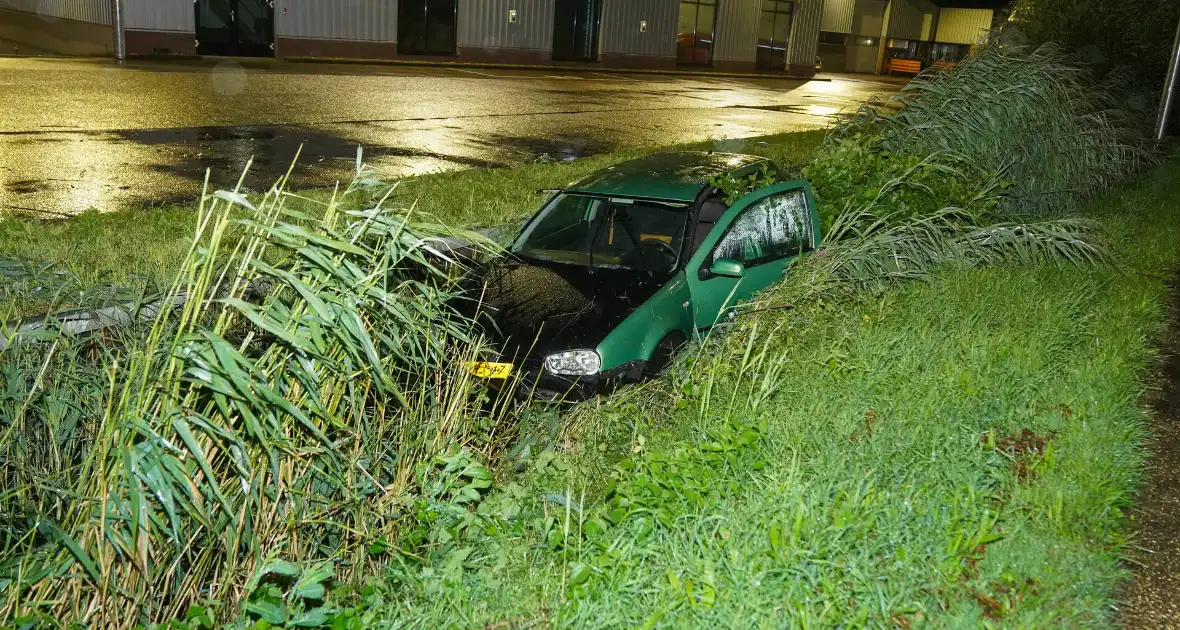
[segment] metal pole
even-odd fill
[[[112,23],[114,35],[114,56],[117,61],[121,62],[126,60],[126,38],[124,19],[123,4],[123,0],[111,0],[112,18]]]
[[[1173,48],[1169,70],[1165,82],[1155,136],[1157,141],[1163,141],[1167,134],[1169,122],[1175,105],[1180,77],[1180,25],[1178,25],[1177,32]]]

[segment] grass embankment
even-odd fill
[[[103,213],[87,212],[69,220],[42,220],[0,215],[0,264],[6,259],[44,264],[44,284],[60,284],[71,275],[78,279],[67,288],[71,293],[101,284],[140,289],[154,281],[171,282],[186,255],[196,227],[195,204]],[[737,140],[713,141],[674,146],[627,149],[567,162],[537,162],[504,169],[478,169],[425,175],[403,180],[390,200],[390,206],[414,207],[416,212],[455,228],[492,227],[526,217],[539,207],[538,189],[561,187],[611,164],[665,150],[712,150],[758,154],[768,157],[784,166],[798,168],[807,162],[824,135],[820,130]],[[77,295],[61,295],[59,299],[44,300],[41,295],[57,293],[55,286],[39,294],[17,288],[0,292],[0,320],[37,313],[56,306],[77,304]],[[288,205],[316,214],[332,196],[332,190],[313,190],[296,193],[312,202],[291,199]],[[355,194],[344,206],[370,201]]]
[[[1161,312],[1162,274],[1174,266],[1178,231],[1175,161],[1129,192],[1115,190],[1152,157],[1085,87],[1088,80],[1051,49],[1029,54],[996,48],[948,73],[923,76],[896,117],[864,112],[824,146],[807,170],[836,240],[789,268],[785,279],[656,381],[569,409],[487,409],[477,401],[484,387],[460,368],[479,342],[447,308],[459,295],[450,276],[428,266],[422,240],[449,228],[409,222],[396,207],[369,211],[356,222],[329,208],[323,217],[277,215],[282,197],[268,195],[246,243],[218,236],[234,216],[224,203],[212,212],[210,251],[194,250],[179,287],[191,297],[179,318],[161,319],[144,339],[56,340],[49,353],[26,346],[4,356],[6,417],[3,512],[29,516],[3,520],[0,584],[7,585],[0,620],[35,614],[112,625],[165,621],[190,610],[190,628],[238,618],[241,624],[356,627],[411,621],[423,626],[847,626],[1106,625],[1123,547],[1122,516],[1142,464],[1141,393]],[[1099,258],[1088,227],[1068,219],[1027,223],[1029,213],[1078,204],[1109,233],[1115,266],[1064,263]],[[1067,203],[1037,205],[1038,186],[1074,191]],[[223,286],[247,300],[217,300]]]
[[[1109,627],[1126,546],[1124,515],[1141,472],[1144,434],[1142,397],[1155,338],[1163,321],[1163,279],[1176,267],[1180,230],[1180,161],[1172,159],[1140,184],[1089,206],[1083,215],[1108,226],[1117,267],[1006,266],[977,270],[945,269],[930,283],[911,283],[800,308],[748,316],[715,357],[707,354],[671,377],[581,412],[556,440],[567,452],[542,456],[529,474],[490,496],[466,522],[439,517],[426,566],[411,562],[369,590],[368,619],[414,619],[429,627],[527,624],[591,627],[917,627]],[[768,306],[789,297],[771,294]]]
[[[1123,518],[1142,465],[1142,392],[1151,353],[1149,343],[1163,319],[1161,278],[1175,265],[1180,222],[1175,161],[1130,192],[1115,192],[1145,158],[1114,120],[1095,114],[1101,99],[1086,100],[1086,78],[1051,48],[1027,56],[996,51],[965,64],[958,73],[930,76],[899,115],[881,120],[871,110],[841,131],[810,167],[825,218],[885,215],[893,225],[848,251],[838,242],[826,252],[866,254],[848,264],[879,276],[878,291],[807,290],[809,275],[828,264],[818,255],[795,267],[725,336],[706,345],[660,381],[575,410],[570,416],[523,416],[519,453],[534,452],[519,478],[510,456],[490,497],[460,494],[476,482],[450,460],[422,486],[415,528],[402,532],[389,575],[358,595],[361,608],[340,615],[431,626],[540,625],[591,627],[899,627],[1058,626],[1108,627],[1124,549]],[[967,209],[951,223],[1002,239],[1013,234],[985,218],[1048,215],[1098,197],[1082,214],[1107,230],[1115,266],[1016,263],[975,270],[984,239],[946,240],[939,227],[947,204]],[[1055,190],[1072,191],[1050,203],[1036,200]],[[1037,240],[1020,228],[1016,250]],[[925,284],[896,281],[925,275]],[[906,256],[891,266],[889,250]]]
[[[168,290],[188,295],[184,309],[163,312],[148,331],[134,327],[80,340],[46,334],[53,344],[14,346],[0,352],[0,412],[6,493],[0,499],[0,514],[37,514],[33,519],[4,517],[0,529],[0,620],[43,614],[64,621],[85,618],[89,592],[119,593],[99,614],[103,623],[129,625],[171,619],[206,597],[234,602],[219,613],[223,620],[241,613],[241,588],[254,595],[251,577],[268,573],[270,557],[328,565],[326,575],[353,584],[379,570],[381,547],[414,527],[417,466],[456,445],[471,446],[490,462],[514,433],[516,413],[488,413],[478,401],[486,386],[461,370],[479,342],[447,306],[457,298],[454,279],[430,267],[423,250],[425,241],[453,228],[407,220],[426,216],[393,203],[375,210],[364,200],[385,197],[383,184],[360,184],[357,200],[293,215],[293,199],[278,191],[259,198],[249,225],[233,221],[250,215],[220,198],[187,219],[202,230],[176,233],[192,250],[173,263],[180,279]],[[449,175],[421,182],[452,194],[462,186],[498,185],[521,205],[487,224],[528,213],[537,202],[533,187],[559,185],[606,162],[596,164]],[[788,136],[750,148],[797,166],[819,138]],[[165,283],[170,271],[126,267],[101,269],[110,274],[150,273]],[[363,222],[341,214],[351,203],[366,209]],[[419,190],[438,209],[463,197],[432,196]],[[109,242],[97,249],[103,259],[120,254]],[[447,219],[460,224],[462,209],[450,209]],[[484,469],[469,457],[463,471]],[[253,293],[252,286],[269,287],[264,296]]]

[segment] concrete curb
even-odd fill
[[[755,78],[803,81],[831,81],[827,79],[810,76],[770,73],[741,73],[701,70],[687,70],[645,69],[550,65],[528,65],[499,63],[399,60],[379,59],[315,57],[284,57],[278,61],[293,63],[358,65],[374,65],[420,67],[437,67],[463,69],[470,68],[546,71],[550,72],[634,74],[735,78]]]
[[[492,69],[564,73],[571,74],[602,73],[633,75],[770,79],[807,82],[813,81],[830,82],[832,78],[815,75],[809,76],[772,73],[741,73],[705,70],[622,68],[546,65],[525,65],[500,63],[431,61],[293,56],[280,58],[236,57],[205,55],[134,53],[128,55],[128,59],[133,61],[178,62],[209,61],[222,59],[233,60],[247,67],[261,68],[283,64],[362,65],[465,69]],[[16,55],[0,54],[0,57],[66,60],[72,59],[87,60],[102,60],[103,56],[80,56],[60,54],[42,55]]]

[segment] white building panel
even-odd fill
[[[757,56],[758,30],[762,0],[723,0],[719,3],[714,40],[714,59],[725,61],[755,62]]]
[[[275,34],[280,37],[390,42],[397,41],[397,6],[395,0],[277,0],[275,8]]]
[[[508,48],[530,50],[552,50],[555,4],[554,0],[460,0],[458,20],[458,45],[462,47],[497,48]]]
[[[852,33],[853,18],[856,6],[856,0],[826,0],[824,4],[820,31],[848,34]]]
[[[941,10],[938,21],[936,41],[942,43],[968,44],[973,45],[979,43],[990,30],[993,18],[993,11],[989,9],[960,9],[946,8]]]
[[[66,19],[96,24],[111,25],[111,0],[0,0],[0,8],[36,14],[46,19]]]
[[[190,0],[124,0],[124,14],[126,29],[133,30],[166,31],[195,33],[195,18],[194,3]]]

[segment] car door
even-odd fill
[[[690,260],[686,269],[692,298],[693,316],[696,328],[708,328],[718,321],[727,308],[772,284],[780,278],[787,263],[796,256],[812,251],[818,246],[818,221],[810,188],[806,181],[796,180],[761,189],[742,197],[731,206],[714,227]],[[711,269],[716,261],[724,259],[740,263],[740,277],[714,274]]]

